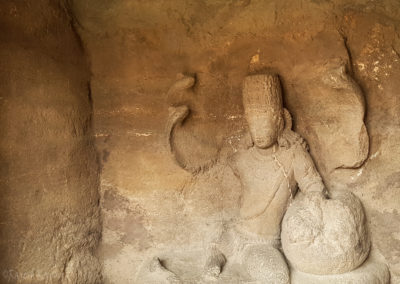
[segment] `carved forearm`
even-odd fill
[[[189,114],[190,110],[188,106],[179,103],[184,99],[181,98],[182,94],[186,90],[193,87],[195,83],[195,78],[193,77],[185,76],[181,74],[179,80],[176,81],[167,92],[168,100],[170,101],[171,105],[168,110],[169,111],[167,125],[167,143],[169,151],[172,155],[178,164],[183,168],[186,167],[181,163],[177,157],[176,149],[174,147],[173,138],[175,129],[182,124]]]
[[[306,149],[302,145],[298,145],[295,151],[294,170],[295,177],[301,191],[308,193],[318,193],[323,196],[327,197],[327,191],[322,179],[310,155]]]
[[[182,123],[189,114],[190,112],[189,107],[185,105],[181,105],[183,106],[171,107],[169,109],[169,115],[167,125],[167,137],[168,141],[167,141],[169,149],[171,153],[171,154],[175,155],[175,152],[172,141],[174,129],[177,128],[175,127],[182,124]]]

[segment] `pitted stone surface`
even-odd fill
[[[315,274],[335,274],[344,273],[353,270],[363,263],[369,253],[370,247],[370,242],[365,222],[365,217],[361,203],[354,195],[349,192],[342,192],[333,194],[332,199],[323,200],[301,195],[300,194],[289,208],[282,222],[282,232],[281,236],[283,249],[291,265],[300,271]]]
[[[294,284],[338,284],[336,283],[345,284],[386,284],[390,283],[390,274],[388,268],[385,264],[380,262],[373,258],[369,258],[368,260],[359,267],[353,271],[341,274],[331,275],[314,275],[301,272],[297,271],[293,269],[291,272],[291,283]]]

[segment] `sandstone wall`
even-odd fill
[[[0,283],[100,283],[100,267],[94,255],[101,231],[98,206],[98,168],[92,135],[92,113],[88,66],[80,41],[72,27],[70,17],[64,3],[56,1],[39,0],[35,1],[1,1],[0,8],[0,185],[1,193],[0,212]]]
[[[284,90],[285,104],[294,117],[295,129],[305,137],[329,190],[348,189],[360,198],[366,210],[374,249],[390,267],[394,284],[400,282],[400,213],[399,148],[399,101],[400,47],[399,30],[400,8],[397,1],[346,1],[250,1],[86,1],[74,0],[73,7],[79,29],[91,60],[96,144],[101,155],[102,172],[101,186],[104,229],[100,252],[103,263],[105,283],[131,283],[143,260],[151,256],[199,248],[215,238],[234,215],[240,186],[227,166],[225,158],[243,144],[247,137],[241,102],[241,83],[246,74],[268,70],[280,74]],[[188,162],[208,161],[218,157],[218,162],[210,169],[193,176],[178,167],[168,153],[165,128],[171,101],[182,101],[190,106],[192,114],[177,134],[177,144],[186,155]],[[177,97],[167,97],[167,91],[174,82],[177,73],[196,74],[197,82],[193,92]]]

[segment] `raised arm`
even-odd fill
[[[187,166],[181,161],[180,156],[177,149],[175,149],[173,142],[174,132],[177,127],[182,125],[183,121],[186,119],[190,112],[189,107],[176,101],[184,100],[181,98],[181,93],[188,89],[192,88],[195,83],[195,78],[181,75],[181,78],[176,81],[171,87],[167,93],[167,97],[171,104],[168,110],[168,119],[166,127],[167,137],[167,143],[169,151],[180,167],[187,169]]]

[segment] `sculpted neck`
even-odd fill
[[[269,156],[276,152],[278,149],[278,144],[276,141],[273,145],[267,148],[260,148],[256,146],[255,147],[256,151],[261,155],[265,156]]]

